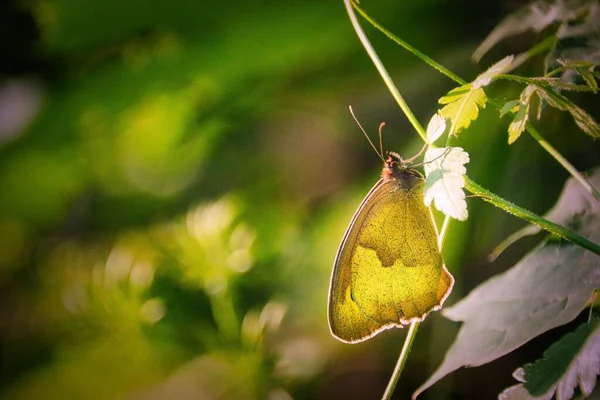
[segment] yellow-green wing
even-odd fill
[[[386,329],[403,326],[415,320],[422,320],[428,312],[439,309],[451,290],[454,280],[445,267],[437,243],[437,233],[431,212],[423,203],[423,179],[411,188],[402,187],[397,181],[381,179],[371,190],[357,211],[338,250],[331,281],[329,299],[329,323],[333,335],[343,341],[353,343],[363,341]]]

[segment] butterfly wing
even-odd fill
[[[342,341],[352,343],[363,341],[386,329],[403,326],[415,320],[422,320],[428,312],[439,309],[451,290],[454,280],[444,265],[437,242],[438,236],[431,211],[423,202],[423,178],[415,184],[402,184],[395,180],[380,180],[371,190],[361,204],[345,234],[335,261],[330,288],[328,313],[330,326],[333,335]]]

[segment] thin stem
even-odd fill
[[[590,308],[588,316],[588,322],[591,322],[594,314],[593,310],[594,308],[597,297],[598,290],[596,289],[595,289],[592,295],[592,299],[590,303]]]
[[[528,133],[553,157],[589,192],[600,202],[600,192],[594,188],[584,176],[566,159],[552,146],[541,136],[535,127],[528,125]]]
[[[383,400],[386,400],[391,398],[404,367],[420,325],[420,322],[416,321],[411,323],[402,350],[400,354],[392,375],[388,383],[388,385],[382,397]]]
[[[392,79],[363,31],[354,13],[353,6],[351,3],[352,0],[344,0],[344,2],[352,24],[362,44],[376,67],[389,90],[401,109],[404,113],[414,128],[424,141],[426,141],[426,132],[412,112],[398,90],[395,86]]]
[[[525,52],[520,54],[516,56],[511,66],[511,70],[513,70],[519,66],[532,57],[545,51],[551,51],[556,45],[558,41],[556,36],[550,35],[544,40]],[[479,62],[480,58],[478,58],[474,61]]]
[[[539,79],[510,74],[500,74],[496,76],[495,75],[495,79],[503,79],[521,83],[546,88],[552,87],[547,78],[551,77],[544,77],[541,79]],[[588,92],[597,93],[598,89],[596,89],[586,85],[568,84],[568,90],[579,92]],[[567,102],[570,102],[563,96],[560,97]]]
[[[457,82],[463,80],[457,75],[432,59],[395,35],[374,20],[360,7],[356,1],[352,0],[352,5],[368,22],[379,30],[389,38],[399,44],[407,50],[412,53],[433,68]],[[467,83],[466,81],[461,84]]]
[[[483,188],[465,176],[465,188],[470,192],[480,197],[485,201],[490,203],[518,217],[536,225],[552,234],[576,244],[599,255],[600,255],[600,245],[596,244],[560,225],[556,224],[541,217],[500,197]]]
[[[438,239],[438,245],[440,249],[441,250],[444,246],[447,235],[452,218],[450,216],[446,216],[443,223]]]
[[[429,65],[460,85],[466,85],[466,81],[443,66],[431,58],[420,52],[373,20],[368,14],[353,1],[352,4],[363,17],[384,34],[399,45]],[[527,123],[526,129],[533,139],[543,148],[588,191],[597,199],[600,201],[600,194],[571,163],[567,160],[543,138],[531,123]],[[492,98],[488,98],[488,102],[498,109],[503,108],[501,103]],[[514,115],[513,111],[508,113]]]

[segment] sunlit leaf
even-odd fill
[[[431,119],[427,127],[427,142],[430,144],[434,143],[445,131],[447,126],[444,118],[437,112]]]
[[[497,76],[509,70],[514,59],[514,55],[509,55],[501,60],[494,64],[483,73],[478,76],[473,83],[472,88],[479,88],[487,85]]]
[[[470,126],[471,122],[477,118],[479,113],[479,108],[484,108],[487,100],[486,95],[482,88],[473,88],[471,84],[467,84],[453,90],[439,100],[439,104],[447,104],[438,112],[442,117],[451,120],[450,134],[457,134]]]
[[[513,376],[522,383],[508,388],[500,394],[499,399],[503,400],[550,399],[554,394],[558,399],[565,400],[573,398],[575,390],[578,386],[583,396],[589,396],[596,385],[597,376],[600,372],[600,325],[596,320],[582,325],[574,332],[566,335],[553,345],[544,353],[544,357],[515,371]]]
[[[454,147],[450,148],[429,148],[425,155],[424,167],[426,175],[424,202],[429,207],[433,201],[436,208],[446,215],[459,220],[466,220],[468,216],[468,212],[463,189],[465,183],[464,178],[466,171],[464,164],[469,163],[469,155],[461,147]]]
[[[471,89],[471,85],[470,83],[451,89],[446,95],[442,97],[438,100],[439,104],[448,104],[454,102],[463,98]]]
[[[600,257],[576,245],[549,242],[527,255],[509,270],[492,278],[475,289],[466,298],[442,312],[447,318],[464,322],[455,341],[447,353],[442,364],[426,382],[417,390],[416,395],[429,387],[446,375],[461,367],[483,365],[512,351],[542,333],[573,320],[585,306],[594,290],[600,285]],[[595,242],[600,242],[600,214],[588,210],[572,217],[572,226],[576,225],[579,234]]]
[[[509,135],[508,143],[510,144],[514,143],[525,129],[529,118],[529,112],[530,104],[528,101],[519,103],[519,105],[512,122],[510,124],[508,129]]]

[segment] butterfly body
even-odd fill
[[[454,280],[444,265],[437,242],[438,236],[431,211],[423,202],[424,179],[420,172],[405,165],[401,157],[396,153],[388,152],[381,178],[365,197],[347,229],[335,259],[330,288],[328,312],[331,332],[339,340],[350,343],[361,342],[386,329],[402,326],[416,320],[421,320],[431,311],[439,309],[451,290]]]

